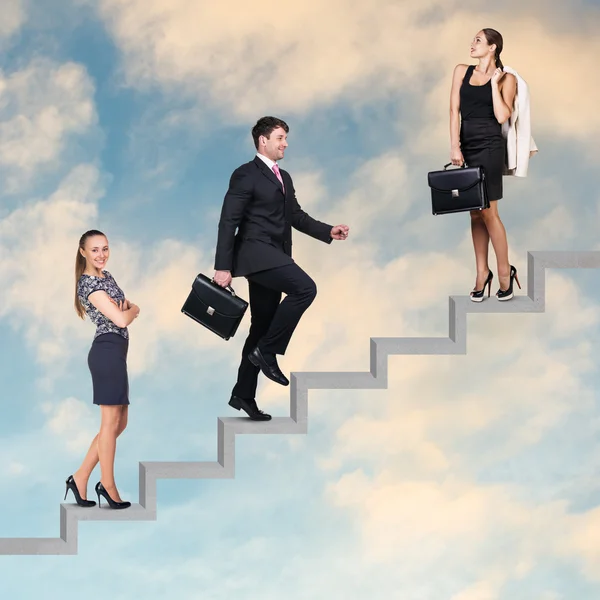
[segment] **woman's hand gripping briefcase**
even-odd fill
[[[444,170],[428,172],[428,184],[431,189],[432,205],[432,211],[433,215],[484,209],[490,206],[486,191],[485,178],[485,173],[482,166],[472,167],[467,167],[465,163],[460,169],[446,170],[452,163],[444,165]]]

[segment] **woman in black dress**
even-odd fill
[[[465,162],[468,167],[482,166],[485,174],[486,187],[491,206],[487,209],[471,211],[471,227],[476,260],[477,274],[475,287],[471,294],[471,301],[482,302],[486,286],[489,298],[493,274],[488,265],[488,251],[490,238],[496,255],[499,281],[499,288],[496,294],[497,300],[510,300],[513,296],[513,280],[520,286],[515,267],[509,263],[506,232],[498,213],[497,202],[503,195],[503,173],[505,162],[506,142],[502,134],[501,125],[510,118],[516,91],[516,77],[504,72],[500,57],[503,47],[502,35],[493,29],[486,28],[477,33],[471,45],[470,57],[478,60],[478,65],[459,64],[455,67],[451,94],[450,119],[451,163],[461,167]]]
[[[75,276],[75,310],[83,320],[86,314],[96,326],[95,336],[88,356],[88,365],[91,372],[93,385],[93,403],[101,407],[101,425],[80,468],[66,480],[67,491],[72,490],[78,505],[88,507],[97,503],[86,499],[87,483],[93,469],[100,461],[101,479],[95,487],[99,506],[103,495],[111,508],[128,508],[132,503],[121,501],[114,479],[114,461],[117,437],[123,432],[127,423],[129,399],[129,390],[126,361],[129,341],[128,326],[139,315],[139,307],[128,301],[112,276],[105,268],[109,255],[108,241],[102,232],[90,229],[80,238],[76,259]]]

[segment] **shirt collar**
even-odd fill
[[[259,153],[257,153],[256,157],[258,157],[268,166],[271,171],[272,169],[274,164],[278,164],[264,155]]]

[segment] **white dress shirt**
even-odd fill
[[[278,163],[273,161],[266,156],[260,153],[257,153],[256,157],[257,156],[268,166],[271,171],[273,170],[273,165]]]

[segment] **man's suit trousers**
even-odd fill
[[[246,356],[257,346],[263,354],[284,354],[294,331],[303,314],[317,296],[316,284],[296,263],[246,275],[249,284],[249,301],[251,317],[251,326],[242,351],[242,357],[238,372],[238,378],[231,394],[247,399],[255,398],[258,376],[260,369],[252,364]],[[287,295],[281,302],[282,292]]]

